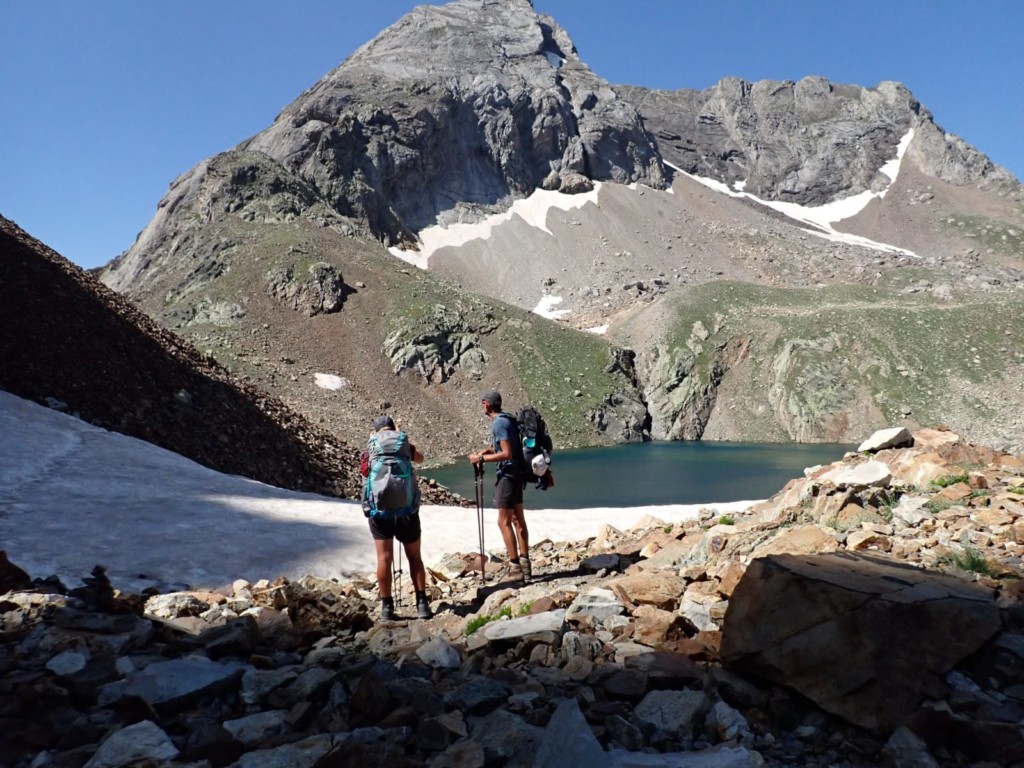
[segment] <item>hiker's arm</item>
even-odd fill
[[[424,459],[423,454],[414,446],[410,443],[412,461],[417,462],[422,462]]]
[[[490,447],[486,448],[478,453],[468,455],[470,463],[475,464],[482,462],[498,462],[510,459],[512,455],[511,445],[508,440],[502,439],[498,441],[501,448],[501,452],[494,452]]]

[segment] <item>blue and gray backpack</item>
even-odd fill
[[[404,431],[382,430],[370,436],[367,446],[369,471],[365,483],[362,504],[364,513],[372,517],[404,517],[418,512],[420,505],[420,491],[412,468],[412,448]]]

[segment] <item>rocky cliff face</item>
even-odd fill
[[[390,242],[415,241],[415,232],[438,221],[472,221],[487,213],[503,210],[511,201],[540,188],[572,192],[589,190],[593,181],[643,182],[660,188],[665,184],[659,154],[637,111],[581,62],[568,35],[550,17],[537,15],[528,1],[463,0],[441,7],[420,6],[374,39],[286,108],[271,126],[241,146],[246,150],[266,153],[314,184],[338,211],[367,221],[374,233]]]
[[[1013,176],[957,137],[947,134],[935,124],[929,111],[899,82],[883,82],[872,88],[832,83],[821,77],[807,77],[797,81],[748,81],[728,77],[707,90],[656,91],[638,87],[616,87],[619,92],[638,107],[648,128],[656,135],[663,159],[686,172],[736,185],[760,198],[818,206],[859,192],[882,190],[892,181],[879,170],[896,155],[900,140],[913,130],[912,155],[926,174],[958,186],[977,185],[1008,189],[1017,187]]]

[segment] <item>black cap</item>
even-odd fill
[[[490,391],[483,394],[481,399],[483,403],[486,403],[493,408],[501,409],[502,403],[502,398],[500,393],[496,391]]]
[[[374,430],[378,431],[384,428],[395,429],[395,424],[392,418],[387,413],[379,416],[374,420],[373,425]]]

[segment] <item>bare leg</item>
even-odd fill
[[[517,560],[519,557],[519,550],[517,546],[516,534],[513,528],[513,521],[516,510],[508,508],[500,508],[498,511],[498,526],[505,544],[507,553],[510,560]],[[521,506],[520,504],[519,509],[522,516]]]
[[[521,503],[516,505],[515,510],[510,510],[511,514],[511,520],[518,539],[519,553],[523,556],[529,557],[529,545],[528,530],[524,514],[523,504]]]
[[[389,539],[383,540],[375,540],[377,560],[377,578],[380,595],[382,599],[391,598],[392,586],[393,546],[393,539]]]
[[[420,552],[421,544],[421,540],[417,539],[416,541],[403,545],[409,562],[409,570],[411,579],[416,592],[421,592],[425,591],[426,584],[425,569]]]

